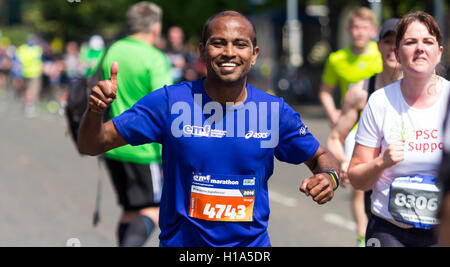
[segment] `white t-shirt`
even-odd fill
[[[382,154],[389,144],[404,138],[405,142],[405,160],[384,171],[372,189],[372,212],[376,215],[392,221],[393,218],[388,209],[390,186],[395,177],[418,175],[426,175],[437,176],[443,149],[442,135],[443,119],[445,114],[450,86],[450,82],[440,76],[438,85],[442,88],[440,99],[432,107],[425,109],[419,109],[409,106],[404,99],[400,87],[401,80],[375,91],[370,98],[361,116],[355,142],[365,146],[375,148],[381,147]]]

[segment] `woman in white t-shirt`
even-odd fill
[[[397,24],[396,53],[397,59],[403,65],[404,78],[373,93],[361,117],[356,138],[356,144],[348,172],[351,183],[356,189],[365,190],[373,189],[371,197],[372,209],[366,233],[367,246],[428,246],[437,245],[432,229],[437,223],[436,214],[438,206],[439,190],[436,178],[443,149],[442,136],[442,123],[450,87],[450,82],[437,75],[435,70],[440,61],[443,52],[441,32],[435,19],[427,13],[420,11],[406,14]]]

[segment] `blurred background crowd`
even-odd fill
[[[226,9],[233,9],[248,15],[257,26],[257,36],[262,52],[256,66],[250,74],[250,83],[269,92],[283,97],[292,104],[305,103],[318,104],[318,92],[324,63],[330,53],[347,45],[348,35],[345,29],[347,15],[355,6],[368,6],[377,13],[381,21],[394,17],[398,17],[412,10],[423,10],[434,15],[441,25],[446,38],[445,44],[449,43],[449,30],[448,9],[450,1],[390,0],[289,0],[285,1],[265,0],[190,1],[176,0],[167,1],[155,0],[164,10],[163,23],[163,33],[156,46],[166,53],[172,64],[174,81],[194,80],[205,74],[205,66],[198,57],[197,48],[203,23],[211,14]],[[125,36],[124,16],[128,7],[138,1],[134,0],[99,1],[79,0],[49,1],[43,0],[0,0],[0,98],[7,88],[14,91],[18,99],[22,101],[26,115],[33,118],[39,109],[46,109],[50,112],[63,114],[68,85],[84,77],[91,75],[108,45]],[[444,71],[443,76],[447,75],[447,66],[450,61],[448,52],[443,60]]]

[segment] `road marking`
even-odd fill
[[[348,230],[353,232],[356,231],[356,226],[355,222],[351,221],[346,219],[340,215],[333,213],[326,213],[323,217],[324,220],[329,223]]]
[[[289,207],[296,207],[297,205],[297,200],[293,198],[287,197],[277,192],[269,190],[269,198],[270,200],[282,205]]]

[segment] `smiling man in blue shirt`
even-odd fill
[[[337,161],[311,134],[301,120],[299,115],[280,98],[269,95],[247,83],[247,74],[256,61],[259,52],[254,25],[243,15],[234,11],[224,11],[213,16],[206,22],[199,50],[207,66],[207,77],[191,82],[185,82],[171,86],[166,86],[147,95],[121,115],[106,123],[101,122],[102,114],[109,104],[113,102],[117,92],[116,77],[119,68],[116,62],[111,69],[111,79],[100,82],[92,89],[89,105],[80,128],[79,149],[83,154],[95,155],[126,144],[136,145],[153,142],[162,143],[162,151],[164,179],[160,213],[160,246],[271,246],[267,230],[269,214],[268,180],[273,173],[274,158],[294,164],[306,163],[314,175],[301,183],[300,190],[319,204],[324,204],[332,199],[339,182]]]

